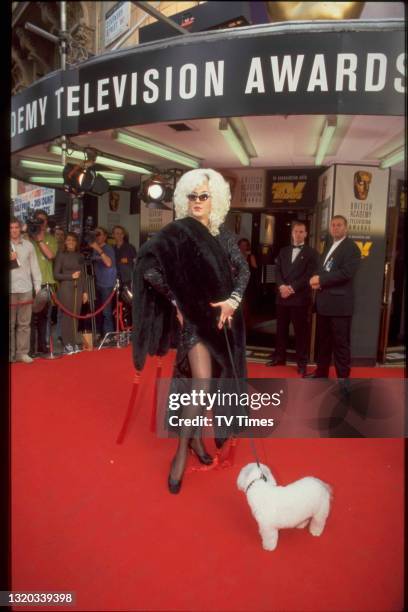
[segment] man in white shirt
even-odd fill
[[[10,322],[9,326],[10,332],[10,361],[20,361],[26,363],[32,363],[32,359],[28,354],[30,346],[30,324],[32,311],[33,289],[37,294],[41,287],[41,274],[34,248],[30,241],[21,238],[21,221],[13,216],[10,221]]]
[[[331,219],[330,230],[332,241],[325,250],[320,258],[318,273],[310,278],[310,285],[316,292],[317,330],[317,341],[316,345],[317,353],[317,370],[308,377],[327,379],[332,356],[338,378],[348,378],[350,374],[351,355],[350,350],[350,337],[353,308],[353,279],[357,271],[361,257],[360,252],[354,241],[347,237],[347,219],[340,215],[336,215]]]

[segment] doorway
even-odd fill
[[[280,250],[291,243],[291,225],[293,221],[299,220],[305,223],[308,233],[314,209],[289,210],[275,209],[263,209],[262,211],[234,210],[229,213],[226,220],[227,227],[236,234],[238,240],[243,237],[249,240],[251,247],[251,253],[255,256],[256,268],[251,268],[251,278],[243,302],[243,307],[246,325],[247,347],[255,353],[250,357],[263,359],[273,351],[276,343],[276,307],[275,303],[276,293],[276,258]],[[288,349],[288,356],[289,362],[294,354],[294,339],[292,326],[290,326]],[[239,228],[240,232],[235,231]]]
[[[404,297],[406,293],[405,258],[404,242],[406,214],[406,201],[405,197],[406,187],[406,181],[399,181],[396,206],[389,208],[387,214],[387,233],[386,258],[383,297],[379,343],[378,359],[380,363],[385,363],[397,365],[405,363]]]

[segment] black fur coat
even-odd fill
[[[217,366],[217,375],[226,378],[232,378],[234,373],[229,354],[224,331],[217,328],[218,309],[211,307],[208,303],[226,300],[233,292],[233,273],[227,252],[218,239],[210,234],[206,227],[193,218],[188,217],[170,223],[148,241],[140,248],[134,271],[133,284],[133,355],[135,367],[139,370],[143,368],[147,354],[154,355],[165,355],[179,331],[175,307],[168,299],[156,291],[144,278],[145,272],[152,267],[157,267],[162,271],[184,318],[194,325],[200,338],[207,346]],[[239,378],[246,378],[245,333],[241,307],[234,312],[232,327],[227,332],[236,372]]]

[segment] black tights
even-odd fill
[[[178,446],[176,454],[172,461],[171,474],[172,479],[179,480],[183,477],[189,442],[195,451],[201,455],[205,452],[203,442],[199,434],[200,428],[182,425],[180,432]],[[194,380],[201,381],[196,384],[197,390],[205,389],[206,385],[203,380],[209,381],[212,373],[211,356],[209,351],[205,344],[199,342],[188,353],[188,359],[190,367],[193,384],[192,388],[195,389]],[[200,405],[190,405],[183,407],[182,418],[192,418],[202,415],[204,411],[204,406]]]

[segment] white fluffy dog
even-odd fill
[[[306,477],[298,480],[286,486],[277,486],[276,481],[268,467],[262,464],[250,463],[241,469],[237,482],[238,489],[246,493],[249,506],[258,525],[264,550],[275,550],[278,542],[278,530],[284,528],[305,528],[310,520],[309,529],[310,533],[315,536],[320,536],[324,529],[327,518],[329,514],[332,494],[331,487],[319,479],[312,477]]]

